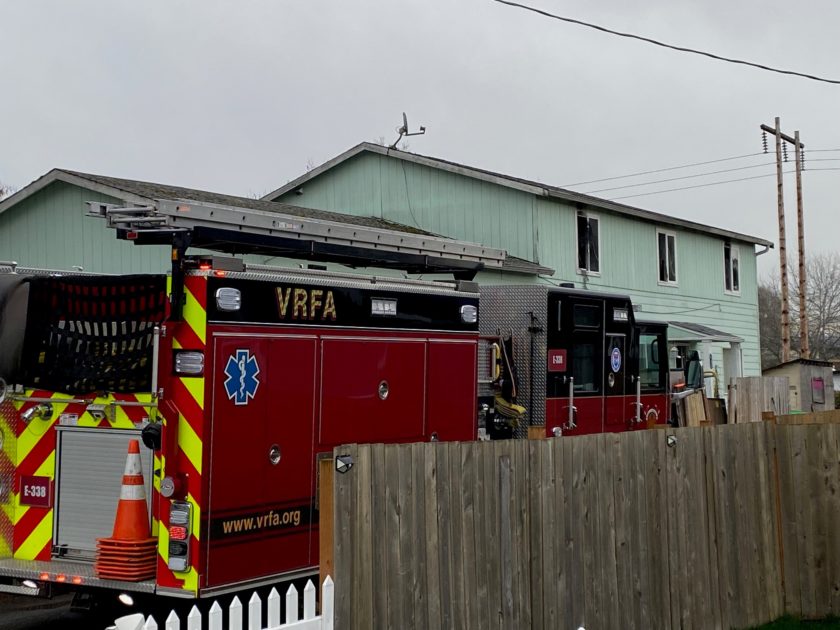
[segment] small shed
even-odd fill
[[[790,409],[805,412],[810,412],[830,410],[835,409],[834,398],[834,389],[833,366],[831,362],[798,358],[763,370],[763,376],[788,376],[790,384]]]

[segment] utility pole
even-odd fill
[[[787,265],[783,184],[782,149],[782,140],[795,146],[796,163],[798,248],[800,343],[800,358],[810,357],[808,337],[806,278],[804,242],[804,217],[801,180],[802,160],[801,150],[805,147],[800,141],[798,130],[793,138],[781,132],[780,118],[776,116],[774,127],[762,124],[760,129],[766,133],[771,133],[775,136],[779,235],[779,244],[781,287],[782,362],[790,361],[790,338],[789,295]]]
[[[804,217],[802,187],[802,150],[803,146],[800,141],[798,129],[794,135],[796,171],[797,206],[798,253],[799,301],[800,323],[800,358],[810,359],[809,338],[809,328],[807,314],[806,285],[806,269],[804,235]]]

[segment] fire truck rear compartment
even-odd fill
[[[140,431],[62,426],[57,428],[56,473],[56,490],[53,539],[53,556],[76,560],[94,561],[96,547],[96,538],[109,538],[112,534],[129,439],[140,439]],[[151,524],[152,506],[153,452],[141,445],[141,459],[145,484],[146,501]]]

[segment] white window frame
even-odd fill
[[[729,242],[724,242],[722,248],[722,255],[724,267],[724,293],[728,295],[739,296],[742,294],[740,289],[741,281],[740,247]],[[729,272],[733,287],[734,287],[734,276],[732,266],[732,261],[737,259],[738,263],[738,288],[727,288],[726,283],[727,264],[726,257],[726,246],[729,245],[730,249]]]
[[[677,287],[679,283],[677,256],[677,236],[675,232],[665,230],[657,228],[655,238],[656,264],[655,263],[657,283],[662,286]],[[660,234],[665,236],[666,249],[668,246],[668,237],[673,237],[674,247],[673,257],[674,261],[674,274],[675,280],[660,280],[659,258],[660,254],[659,249],[659,238]],[[666,261],[668,260],[667,251],[666,252]]]
[[[600,215],[581,210],[575,211],[575,266],[579,275],[592,276],[597,277],[601,276],[603,265],[603,258],[601,255],[601,228]],[[594,271],[579,267],[578,260],[578,252],[580,241],[580,236],[578,226],[578,218],[582,215],[588,220],[596,220],[598,224],[597,251],[599,264],[599,271]],[[588,255],[587,251],[587,262],[589,265]]]

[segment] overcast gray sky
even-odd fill
[[[840,149],[840,86],[783,76],[670,51],[555,21],[486,0],[323,0],[118,2],[106,1],[41,2],[0,0],[0,181],[21,188],[54,166],[244,195],[263,194],[301,174],[309,161],[319,164],[362,140],[393,139],[403,110],[413,128],[425,124],[427,135],[409,139],[413,151],[559,185],[761,151],[759,124],[780,116],[786,133],[799,129],[807,149]],[[649,0],[642,4],[613,0],[533,0],[534,7],[679,44],[840,80],[840,3],[830,0],[796,3],[777,0]],[[624,199],[625,203],[777,240],[775,180],[769,177],[732,184]],[[812,251],[836,250],[840,170],[805,173],[806,239]],[[596,193],[608,199],[646,191],[775,172],[769,166],[641,188]],[[795,188],[792,174],[787,177],[788,245],[795,245]],[[840,151],[808,154],[810,168],[840,168]],[[771,162],[770,155],[706,166],[714,171]],[[634,183],[639,179],[573,187],[584,192]],[[703,172],[697,168],[647,177],[661,179]],[[778,262],[773,253],[760,261],[765,272]]]

